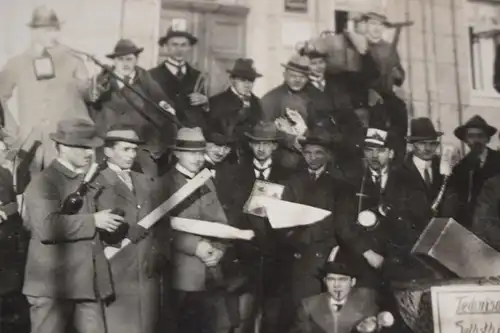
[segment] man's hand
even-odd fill
[[[195,253],[195,255],[203,261],[207,260],[212,254],[215,249],[208,241],[202,240],[198,243]]]
[[[371,250],[369,250],[364,253],[363,254],[363,255],[370,265],[375,268],[378,269],[381,267],[384,261],[384,259],[382,256],[375,252]]]
[[[224,254],[224,251],[220,250],[221,249],[214,248],[214,250],[210,256],[204,260],[205,265],[208,267],[210,267],[217,266],[219,262],[222,258]]]
[[[111,209],[107,209],[96,213],[94,215],[94,219],[96,227],[100,229],[105,230],[109,232],[113,232],[124,222],[124,218],[121,216],[114,214],[111,213]]]
[[[208,97],[200,93],[195,92],[189,95],[190,102],[192,106],[197,106],[205,104],[208,102]]]

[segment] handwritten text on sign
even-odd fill
[[[451,286],[431,287],[434,327],[434,333],[500,333],[500,286],[457,285]]]

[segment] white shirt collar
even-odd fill
[[[324,172],[326,168],[326,165],[323,165],[322,167],[316,170],[312,170],[308,169],[309,174],[315,174],[315,179],[317,180]]]
[[[173,59],[169,58],[167,58],[167,59],[164,63],[166,67],[169,71],[175,75],[177,75],[178,68],[181,67],[181,70],[183,74],[186,74],[187,68],[187,64],[184,60],[184,62],[179,62]]]
[[[272,159],[270,158],[262,163],[256,159],[254,158],[253,162],[254,166],[258,168],[259,169],[267,169],[271,167],[272,163]]]
[[[380,183],[381,189],[384,189],[386,185],[388,179],[388,175],[389,169],[387,166],[379,172],[376,171],[370,168],[369,171],[370,169],[371,176],[373,181],[375,181],[377,176],[381,177],[380,178]]]
[[[191,179],[195,177],[196,175],[197,174],[193,173],[178,163],[175,166],[176,170],[178,171],[186,177]]]
[[[134,70],[130,75],[126,75],[132,80],[132,83],[135,78],[136,76],[136,71]],[[117,85],[121,88],[122,88],[126,85],[122,82],[117,80]],[[124,80],[125,80],[125,76],[121,75],[122,74],[115,73],[117,76]],[[131,83],[130,81],[126,83]]]
[[[413,154],[412,160],[419,172],[422,178],[425,179],[425,170],[428,170],[432,182],[432,170],[431,165],[432,167],[432,161],[425,161],[421,159],[414,155]]]
[[[267,180],[269,178],[271,170],[272,163],[272,159],[271,158],[262,163],[254,158],[254,162],[253,160],[254,167],[254,171],[255,177],[259,177],[260,173],[262,172],[263,177]]]
[[[81,174],[85,173],[85,169],[81,168],[75,168],[72,164],[65,160],[60,157],[58,157],[57,160],[59,163],[69,170],[77,174]]]
[[[117,165],[113,163],[109,162],[107,162],[107,164],[109,168],[110,169],[118,173],[126,172],[130,172],[130,169],[126,170],[125,170],[121,168]]]

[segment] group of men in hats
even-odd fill
[[[435,272],[411,256],[411,248],[433,217],[453,217],[498,250],[500,154],[486,146],[497,130],[477,115],[455,130],[456,137],[467,144],[471,151],[447,173],[442,175],[441,136],[429,118],[412,119],[407,137],[407,114],[392,88],[403,83],[405,75],[394,47],[381,39],[383,26],[402,27],[379,14],[369,12],[356,21],[356,31],[322,37],[283,63],[283,83],[259,99],[251,90],[260,76],[252,59],[239,58],[228,71],[229,87],[215,96],[208,96],[206,77],[186,60],[198,39],[186,31],[171,29],[158,41],[169,57],[150,71],[137,66],[143,48],[123,38],[107,56],[114,63],[95,79],[73,77],[82,64],[54,38],[61,25],[53,11],[41,6],[33,14],[33,50],[10,60],[0,75],[0,97],[3,103],[17,86],[22,100],[19,117],[23,124],[17,136],[18,149],[34,155],[21,161],[39,173],[25,183],[25,223],[29,237],[25,270],[5,259],[0,281],[6,281],[5,294],[20,292],[12,277],[24,273],[23,292],[30,305],[31,332],[65,332],[69,327],[80,332],[109,332],[150,333],[168,330],[182,332],[341,332],[362,331],[382,309],[392,312],[397,322],[388,332],[410,332],[399,314],[390,283],[437,276]],[[326,211],[330,215],[312,224],[274,228],[266,214],[252,214],[247,205],[256,187],[270,185],[282,188],[281,200]],[[210,170],[211,178],[168,213],[174,218],[251,231],[252,239],[232,239],[175,228],[167,216],[161,216],[153,227],[146,228],[139,222],[167,200],[190,186],[204,168]],[[15,205],[14,184],[19,192],[23,186],[4,180],[5,198],[0,190],[0,226],[18,226],[6,247],[25,254],[26,235]],[[75,195],[79,204],[74,212],[63,211],[63,203]],[[12,119],[5,118],[6,132],[11,133]],[[118,251],[125,238],[132,243]],[[110,251],[119,252],[108,261]],[[405,144],[412,148],[406,155]]]

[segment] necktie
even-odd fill
[[[265,174],[264,174],[267,169],[268,171],[268,168],[261,169],[256,167],[255,168],[255,169],[257,173],[257,179],[262,180],[266,180]]]
[[[180,66],[176,66],[177,68],[176,76],[180,79],[182,79],[184,76],[183,67],[185,66],[181,65]]]
[[[131,177],[129,171],[122,171],[118,173],[119,178],[121,179],[130,191],[133,191],[133,185]]]
[[[432,183],[431,176],[428,168],[427,167],[424,171],[424,181],[426,185],[428,188],[431,187]]]
[[[315,182],[316,180],[316,174],[313,172],[309,172],[309,177],[311,181]]]
[[[374,183],[376,187],[380,190],[381,190],[381,175],[379,174],[374,174]]]

